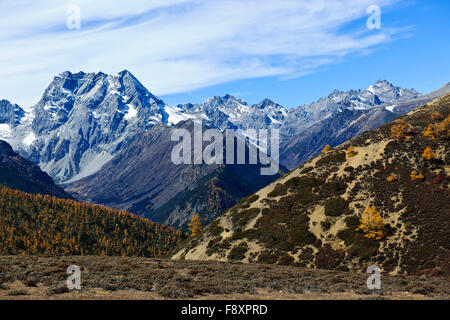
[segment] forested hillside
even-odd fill
[[[135,216],[127,212],[55,197],[30,194],[4,187],[0,187],[0,255],[29,254],[98,255],[160,257],[174,247],[184,236],[183,232],[151,222],[147,219]]]
[[[7,142],[0,140],[0,185],[15,189],[35,194],[41,194],[55,196],[61,198],[70,198],[72,197],[59,186],[54,183],[51,177],[31,161],[24,158],[17,154]]]

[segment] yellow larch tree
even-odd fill
[[[347,154],[346,152],[347,157],[353,157],[357,154],[356,149],[352,146],[350,146],[347,150]]]
[[[194,214],[188,224],[189,230],[191,231],[191,235],[192,237],[196,237],[203,228],[203,224],[199,215],[198,214]]]
[[[424,133],[424,136],[429,137],[433,139],[435,139],[435,133],[434,128],[432,124],[429,124]]]
[[[426,147],[422,155],[423,158],[427,160],[431,160],[435,158],[433,151],[430,147]]]
[[[449,115],[440,123],[436,125],[436,132],[439,138],[443,139],[447,139],[450,138],[450,115]]]
[[[399,120],[395,122],[397,123],[391,127],[391,138],[398,139],[405,137],[406,133],[409,131],[410,127],[408,123],[407,123],[403,120]]]
[[[420,173],[419,173],[415,170],[413,170],[410,175],[411,179],[416,180],[421,180],[425,177]]]
[[[396,175],[393,173],[392,173],[387,177],[387,181],[390,182],[396,181]]]
[[[330,145],[328,143],[321,152],[321,153],[325,153],[331,150],[332,149]]]
[[[364,236],[367,238],[379,240],[383,238],[385,235],[384,227],[384,223],[380,213],[373,204],[372,206],[368,205],[363,212],[360,221],[360,226],[355,230],[361,230],[364,232]]]

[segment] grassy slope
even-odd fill
[[[400,118],[408,124],[409,138],[391,138],[391,128],[397,121],[365,133],[336,148],[309,161],[229,210],[209,226],[198,238],[189,240],[174,254],[173,258],[230,260],[297,265],[318,268],[345,270],[365,270],[366,265],[377,264],[385,271],[396,273],[418,273],[433,269],[437,272],[449,273],[450,206],[449,195],[450,143],[448,137],[442,135],[434,139],[423,135],[428,124],[441,124],[443,119],[436,119],[433,113],[438,111],[444,118],[450,115],[450,95],[446,95]],[[362,212],[369,205],[375,205],[383,218],[385,235],[381,240],[368,239],[362,231],[356,231]],[[425,147],[430,147],[435,154],[435,159],[429,161],[421,157]],[[423,180],[411,179],[410,174],[414,169],[423,175]],[[345,153],[351,145],[355,148],[356,155],[350,158]],[[387,178],[393,172],[397,178],[389,183]]]

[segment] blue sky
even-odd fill
[[[253,104],[267,97],[287,107],[292,107],[315,100],[326,95],[335,89],[342,90],[365,88],[379,79],[385,79],[401,87],[414,88],[424,93],[434,90],[450,81],[450,23],[448,17],[450,1],[374,0],[319,0],[315,1],[297,0],[131,0],[125,1],[49,0],[35,1],[0,1],[0,99],[7,99],[26,107],[36,103],[54,76],[66,70],[92,72],[101,71],[112,74],[128,68],[153,93],[161,97],[169,104],[201,102],[212,96],[231,93]],[[378,5],[381,9],[381,30],[369,30],[365,24],[369,14],[365,11],[369,5]],[[66,25],[69,15],[67,8],[75,4],[80,10],[81,26],[80,30],[69,30]]]

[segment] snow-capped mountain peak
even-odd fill
[[[412,99],[418,97],[420,93],[413,89],[406,89],[399,87],[395,86],[387,81],[385,80],[378,80],[377,82],[367,88],[366,90],[375,96],[383,103],[392,103],[395,101],[399,101]]]
[[[397,87],[384,80],[378,81],[365,90],[350,90],[346,92],[335,90],[327,96],[316,101],[289,110],[269,99],[264,99],[259,104],[250,105],[244,100],[229,94],[210,98],[203,103],[169,106],[146,89],[132,73],[124,69],[116,75],[109,75],[101,72],[91,73],[66,71],[56,76],[47,88],[38,103],[25,111],[16,105],[0,100],[0,139],[4,138],[22,155],[38,164],[58,182],[62,183],[75,181],[96,172],[117,153],[129,144],[135,134],[144,132],[154,125],[161,124],[172,126],[184,120],[202,121],[206,125],[222,130],[232,128],[253,141],[256,129],[279,129],[282,141],[300,133],[315,123],[345,110],[364,110],[378,105],[410,99],[419,95],[417,91]]]
[[[22,121],[25,116],[25,111],[20,107],[16,104],[13,104],[7,100],[0,100],[0,139],[5,140],[9,140],[15,127],[19,125]]]
[[[125,70],[114,76],[100,72],[96,73],[88,73],[82,72],[74,73],[67,71],[56,76],[47,88],[39,102],[32,109],[30,120],[16,128],[11,144],[23,155],[38,163],[58,182],[63,182],[91,174],[92,168],[100,169],[101,165],[112,158],[127,142],[134,134],[148,130],[152,125],[167,123],[167,116],[164,101],[151,94],[129,71]]]

